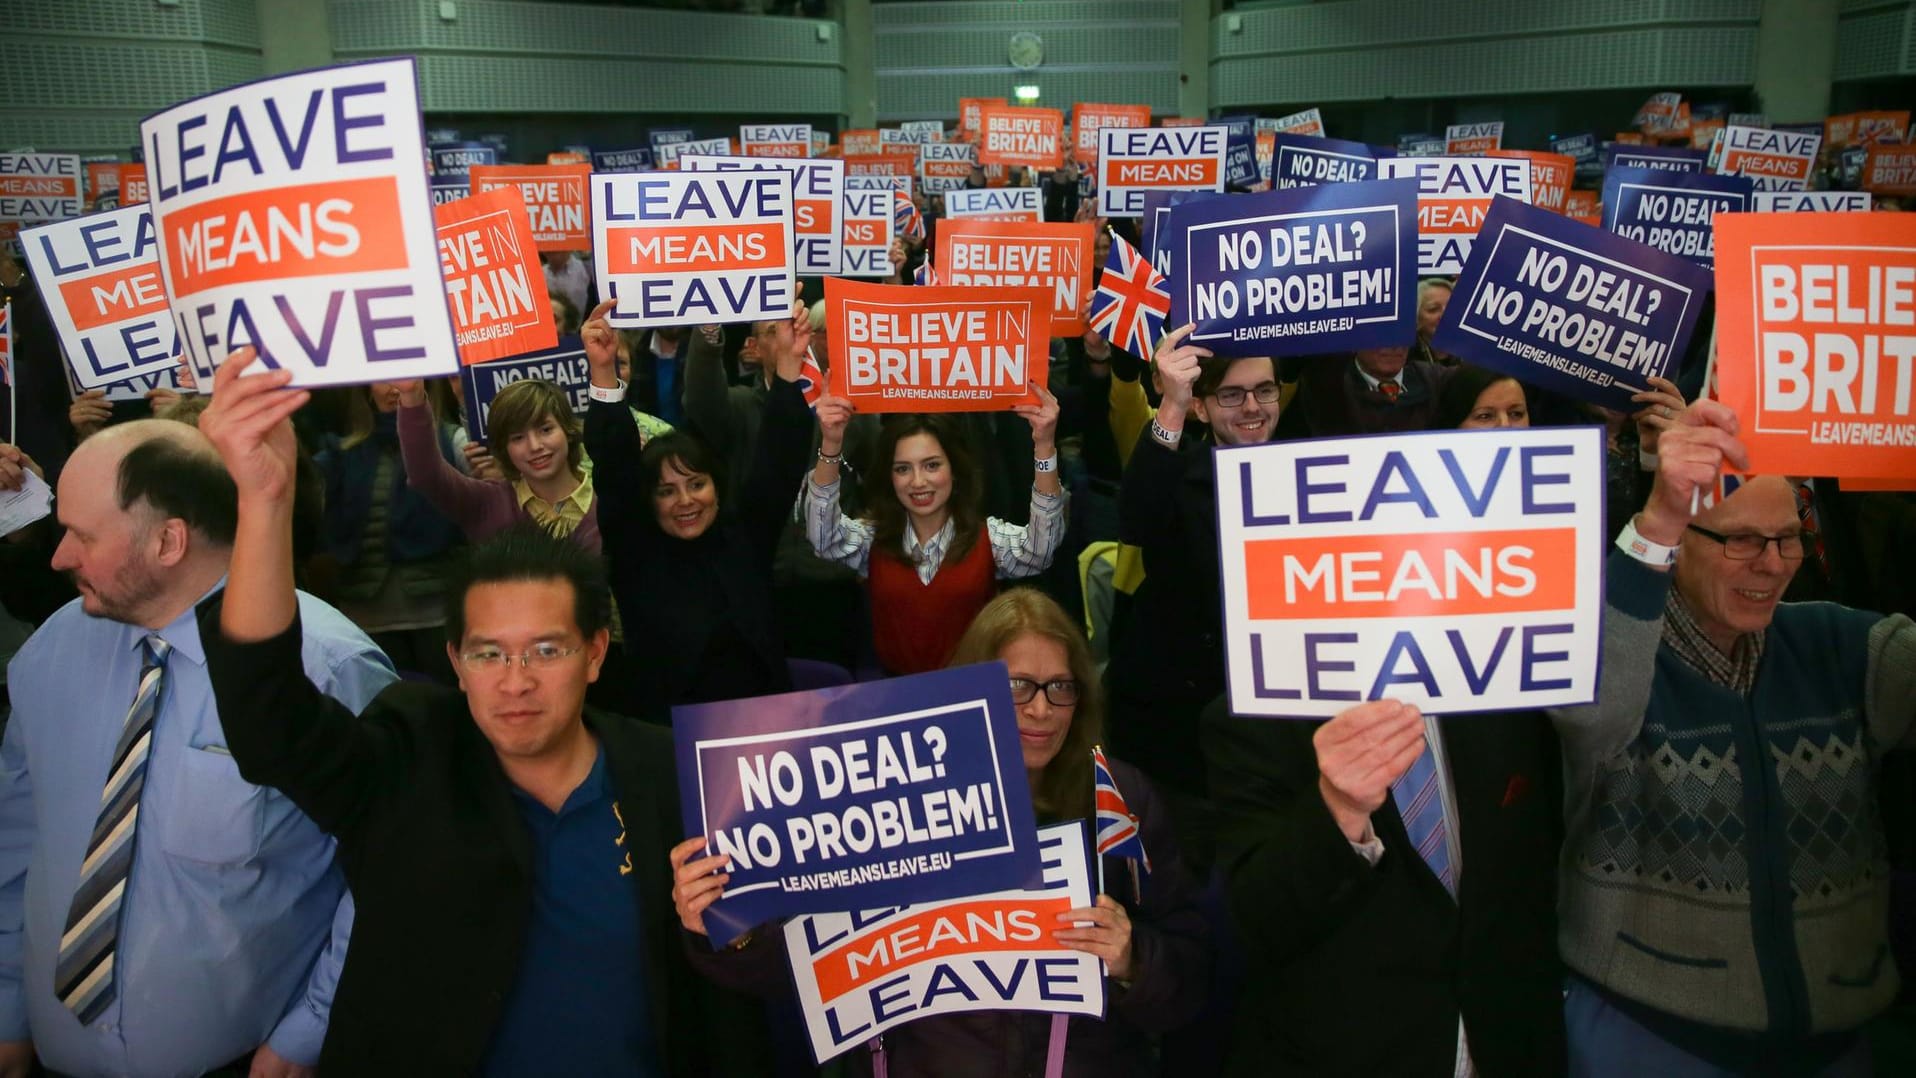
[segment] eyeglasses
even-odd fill
[[[1009,678],[1009,685],[1014,703],[1021,705],[1031,702],[1042,687],[1047,701],[1055,707],[1074,707],[1080,698],[1079,683],[1071,679],[1057,679],[1041,684],[1030,679],[1018,678]]]
[[[459,660],[467,670],[477,673],[501,673],[509,669],[516,658],[525,669],[548,669],[584,650],[581,646],[565,647],[550,643],[539,643],[518,656],[510,655],[495,647],[482,648],[460,653]]]
[[[1805,555],[1804,533],[1797,531],[1779,536],[1768,536],[1752,533],[1726,535],[1692,524],[1687,529],[1722,545],[1726,557],[1732,560],[1746,561],[1760,558],[1771,543],[1775,544],[1780,557],[1786,560],[1801,560]]]
[[[1212,395],[1219,405],[1226,408],[1237,408],[1245,403],[1247,393],[1252,396],[1260,403],[1268,404],[1277,402],[1280,398],[1281,388],[1275,381],[1262,383],[1248,390],[1234,386],[1220,388]]]

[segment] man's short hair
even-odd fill
[[[462,562],[455,566],[445,594],[445,624],[448,639],[455,647],[463,640],[465,629],[465,600],[472,587],[491,583],[564,581],[572,585],[575,622],[582,636],[589,639],[609,624],[611,602],[603,559],[566,537],[555,536],[531,521],[523,521],[472,547]]]
[[[235,484],[218,456],[205,447],[170,437],[156,436],[137,443],[125,452],[119,463],[117,479],[118,504],[123,511],[131,510],[135,502],[143,501],[163,519],[180,518],[190,529],[222,547],[233,545],[237,515],[237,494]]]

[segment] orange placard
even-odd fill
[[[1691,148],[1706,150],[1711,148],[1717,136],[1726,127],[1726,121],[1720,117],[1695,122],[1691,124],[1687,141]]]
[[[1084,304],[1090,293],[1094,267],[1095,224],[1091,222],[1074,224],[984,221],[970,218],[953,218],[942,223],[937,230],[937,251],[934,263],[943,284],[1003,288],[1041,287],[1051,298],[1049,335],[1061,337],[1079,335],[1085,331]]]
[[[470,365],[557,347],[557,336],[550,299],[522,196],[518,188],[508,184],[434,207],[439,257],[461,362]]]
[[[813,143],[810,124],[741,124],[738,143],[745,157],[807,158],[811,156]]]
[[[491,166],[473,165],[470,170],[470,183],[473,194],[480,194],[497,187],[513,186],[518,188],[525,202],[530,228],[539,251],[581,251],[591,249],[590,220],[588,209],[589,165],[503,165]]]
[[[1887,195],[1916,195],[1916,146],[1906,145],[1878,144],[1868,147],[1861,177],[1861,185],[1864,190]]]
[[[1046,386],[1048,375],[1048,327],[1053,298],[1041,288],[930,287],[860,283],[832,276],[825,281],[829,334],[831,392],[852,401],[860,413],[998,411],[1038,400],[1030,386]]]
[[[1782,189],[1805,189],[1814,167],[1820,139],[1819,135],[1733,125],[1725,128],[1716,172],[1726,175],[1743,175],[1787,186]]]
[[[1532,205],[1562,214],[1566,212],[1566,201],[1574,178],[1575,160],[1569,156],[1539,151],[1494,149],[1486,151],[1485,156],[1527,160],[1531,167]]]
[[[1072,157],[1078,162],[1088,164],[1095,161],[1098,153],[1098,132],[1104,128],[1145,128],[1150,126],[1151,110],[1148,105],[1117,105],[1080,103],[1073,106],[1072,115],[1073,143]]]
[[[148,187],[146,170],[144,163],[128,163],[120,166],[119,175],[121,205],[148,201]]]
[[[1909,127],[1911,113],[1907,110],[1871,110],[1828,117],[1824,122],[1825,144],[1832,149],[1881,142],[1899,142],[1905,140]]]
[[[269,188],[212,199],[173,210],[155,224],[179,239],[169,247],[171,286],[177,297],[192,296],[213,288],[256,281],[406,269],[408,265],[397,182],[389,175]],[[311,235],[301,238],[287,237],[273,222],[313,221]]]
[[[1916,218],[1901,214],[1835,213],[1723,214],[1715,219],[1718,357],[1716,371],[1720,399],[1738,414],[1752,472],[1759,474],[1830,476],[1839,479],[1916,479]]]
[[[1207,124],[1207,120],[1201,117],[1166,117],[1159,121],[1159,127],[1182,127],[1203,126]]]
[[[1068,898],[989,898],[940,904],[886,926],[887,936],[929,940],[924,946],[906,951],[871,946],[870,940],[858,939],[811,959],[819,997],[827,1002],[886,978],[902,968],[928,962],[951,961],[969,953],[1030,951],[1055,952],[1058,946],[1049,929],[1072,906]],[[1008,923],[1012,928],[1004,934],[990,933],[975,935],[953,926]]]
[[[839,144],[841,155],[846,157],[875,155],[881,152],[881,137],[877,129],[857,129],[841,132]]]
[[[974,142],[978,140],[982,124],[982,110],[987,107],[1008,105],[1007,99],[1001,97],[983,98],[972,97],[959,99],[960,113],[959,136],[962,141]]]
[[[911,153],[891,152],[848,156],[844,158],[847,176],[879,176],[911,178],[916,170],[917,155],[915,147]]]
[[[1569,609],[1576,607],[1576,528],[1567,527],[1513,530],[1425,532],[1393,535],[1374,534],[1252,540],[1243,544],[1249,617],[1255,620],[1288,619],[1399,618],[1519,613]],[[1483,590],[1464,588],[1387,590],[1383,583],[1399,579],[1399,567],[1413,557],[1423,566],[1466,565],[1482,569],[1493,578]],[[1342,574],[1324,568],[1360,558],[1381,584],[1371,592],[1337,586]],[[1513,585],[1530,582],[1528,590]]]
[[[167,310],[166,296],[157,263],[145,262],[126,268],[121,268],[90,276],[60,281],[58,288],[76,329],[84,332],[103,326]]]
[[[1054,169],[1062,165],[1063,153],[1062,137],[1063,117],[1061,111],[1056,109],[1007,106],[985,106],[981,112],[981,136],[979,144],[980,163]]]
[[[1636,145],[1646,144],[1646,139],[1642,134],[1634,132],[1617,132],[1614,137],[1614,141],[1619,144]]]
[[[590,165],[590,159],[587,155],[573,151],[557,151],[548,153],[546,159],[546,165]]]
[[[1596,227],[1601,227],[1601,219],[1602,209],[1600,199],[1600,192],[1585,190],[1572,190],[1567,193],[1563,212],[1568,217]]]

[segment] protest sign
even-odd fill
[[[489,144],[474,142],[449,145],[436,145],[429,147],[432,175],[436,181],[442,178],[450,180],[468,181],[471,168],[475,165],[489,166],[498,164],[498,151]]]
[[[1256,133],[1255,146],[1255,158],[1259,178],[1257,184],[1251,188],[1255,191],[1271,190],[1272,168],[1275,154],[1276,132],[1260,130]]]
[[[890,249],[896,229],[896,197],[890,189],[852,189],[848,187],[841,200],[843,217],[841,261],[837,273],[845,277],[890,277],[894,272],[890,259]]]
[[[1523,160],[1529,162],[1532,188],[1532,204],[1555,213],[1563,213],[1568,193],[1574,177],[1575,162],[1567,156],[1536,151],[1491,149],[1485,152],[1485,156]]]
[[[959,131],[961,140],[975,142],[979,140],[982,129],[982,113],[986,107],[1001,107],[1008,104],[1007,98],[999,97],[989,98],[960,98]]]
[[[1873,207],[1872,195],[1866,191],[1797,191],[1783,192],[1757,191],[1753,193],[1751,211],[1756,212],[1870,212]]]
[[[550,297],[518,189],[510,185],[438,206],[434,209],[441,269],[453,315],[455,337],[462,363],[467,365],[553,348],[557,342]]]
[[[1098,957],[1063,947],[1053,939],[1061,914],[1091,906],[1095,895],[1083,822],[1074,821],[1041,828],[1036,832],[1042,865],[1042,885],[885,909],[795,917],[783,927],[788,958],[814,1056],[821,1063],[906,1021],[974,1011],[1031,1011],[1103,1017],[1105,1004],[1104,967]]]
[[[1748,211],[1751,200],[1751,181],[1747,178],[1638,169],[1615,169],[1607,172],[1602,196],[1603,228],[1669,254],[1677,255],[1707,267],[1714,265],[1714,237],[1711,224],[1716,213]]]
[[[1693,173],[1704,173],[1707,154],[1701,151],[1672,146],[1628,146],[1613,144],[1605,147],[1603,155],[1605,173],[1617,169],[1646,169]]]
[[[1276,119],[1258,118],[1256,122],[1256,130],[1282,134],[1287,133],[1308,136],[1323,137],[1324,129],[1319,108],[1312,108]]]
[[[1398,699],[1435,714],[1457,714],[1586,704],[1595,700],[1603,593],[1605,446],[1600,427],[1543,427],[1474,431],[1439,431],[1228,447],[1214,451],[1230,707],[1235,715],[1326,718],[1363,700]]]
[[[1147,195],[1140,223],[1140,251],[1160,274],[1168,278],[1174,278],[1171,269],[1173,258],[1169,245],[1161,241],[1168,235],[1165,226],[1172,208],[1189,202],[1221,197],[1221,192],[1173,191],[1169,192],[1152,192]]]
[[[1049,334],[1060,338],[1084,333],[1084,301],[1089,294],[1094,270],[1094,223],[1014,223],[962,219],[950,221],[937,230],[936,269],[944,285],[1002,288],[1038,287],[1051,296]]]
[[[1042,221],[1042,205],[1041,192],[1035,187],[1022,188],[996,188],[953,190],[945,195],[946,217],[951,218],[971,218],[1002,221]]]
[[[1097,165],[1100,216],[1140,216],[1146,193],[1158,190],[1224,190],[1228,131],[1220,125],[1177,129],[1112,128],[1100,134]]]
[[[677,153],[680,159],[687,155],[740,156],[739,148],[733,140],[727,137],[717,137],[703,140],[690,140],[677,144]]]
[[[1720,400],[1738,414],[1751,473],[1887,480],[1916,479],[1916,222],[1904,214],[1794,213],[1790,214],[1727,214],[1717,219],[1717,381]]]
[[[116,205],[102,205],[100,201],[103,197],[111,197],[116,204],[120,185],[119,173],[123,163],[116,160],[97,161],[89,160],[84,163],[86,201],[96,209],[107,209],[120,208]]]
[[[1245,187],[1258,179],[1255,157],[1255,117],[1248,115],[1220,116],[1213,123],[1226,129],[1227,135],[1224,163],[1225,182],[1227,186]]]
[[[874,155],[882,152],[882,143],[877,129],[855,129],[842,132],[839,141],[842,156],[861,156]]]
[[[1599,191],[1573,190],[1566,195],[1564,214],[1572,220],[1576,220],[1593,227],[1602,227],[1602,210]]]
[[[182,348],[198,373],[208,378],[232,350],[249,345],[259,348],[259,370],[290,369],[301,387],[434,377],[453,373],[460,367],[442,281],[424,168],[414,63],[408,59],[359,63],[265,79],[193,99],[146,118],[141,125],[163,279]]]
[[[944,141],[944,126],[942,120],[910,120],[901,122],[899,129],[903,132],[923,135],[924,137],[915,137],[911,140],[913,144],[937,143]]]
[[[1451,156],[1475,156],[1500,148],[1504,124],[1500,121],[1451,125],[1447,127],[1445,135],[1445,154]]]
[[[1442,137],[1425,134],[1399,135],[1397,147],[1398,153],[1403,156],[1428,157],[1439,157],[1445,155],[1446,141]]]
[[[810,692],[674,707],[672,719],[685,833],[705,836],[708,852],[732,857],[725,894],[703,913],[712,939],[727,941],[766,920],[798,914],[867,909],[1032,886],[1042,878],[1034,821],[1004,663],[988,663]]]
[[[1198,201],[1172,207],[1157,243],[1170,248],[1177,273],[1170,280],[1171,307],[1168,325],[1197,324],[1187,341],[1223,355],[1309,354],[1406,344],[1415,334],[1417,188],[1412,181],[1398,180],[1329,185]]]
[[[154,370],[92,388],[103,391],[103,399],[112,403],[128,401],[148,401],[153,390],[160,389],[184,395],[195,391],[180,381],[180,367],[176,365]],[[83,389],[74,377],[71,361],[62,367],[70,398],[76,399],[89,390]]]
[[[467,366],[461,373],[466,415],[466,427],[471,440],[483,444],[486,440],[490,407],[500,392],[514,382],[533,379],[549,382],[561,389],[574,415],[584,416],[589,403],[590,374],[588,361],[577,336],[555,337],[555,346],[539,352]]]
[[[811,154],[811,124],[749,124],[740,126],[739,144],[741,155],[755,157],[809,158]]]
[[[471,189],[469,184],[462,180],[441,181],[439,177],[434,177],[429,188],[430,199],[435,208],[463,199],[471,197]],[[523,207],[523,196],[519,202]]]
[[[975,147],[967,143],[928,143],[919,147],[918,172],[921,190],[927,194],[939,194],[964,188],[975,163]]]
[[[929,143],[940,141],[938,129],[921,126],[902,126],[898,128],[884,128],[879,130],[880,152],[908,151],[915,157],[917,147]]]
[[[682,160],[687,171],[730,171],[775,168],[788,172],[793,180],[794,246],[797,272],[803,277],[838,273],[842,258],[844,223],[845,162],[837,159],[779,159],[686,155]]]
[[[594,270],[600,295],[619,302],[606,319],[615,328],[742,322],[789,317],[794,296],[792,179],[783,169],[597,175],[592,177]]]
[[[1697,121],[1691,125],[1688,145],[1693,149],[1707,150],[1715,144],[1721,133],[1727,125],[1726,121],[1720,118]]]
[[[1513,375],[1526,383],[1630,414],[1639,408],[1630,395],[1650,390],[1649,377],[1666,377],[1686,348],[1712,282],[1708,272],[1683,259],[1543,210],[1505,199],[1494,204],[1433,338],[1433,346],[1476,364]]]
[[[910,155],[895,152],[867,155],[848,155],[843,158],[846,175],[847,190],[874,190],[901,191],[907,195],[911,194],[911,184],[916,165],[915,151]]]
[[[1029,167],[1045,170],[1058,168],[1063,161],[1062,113],[1056,109],[1002,105],[987,105],[980,110],[981,124],[978,153],[981,163]]]
[[[1592,133],[1582,133],[1577,135],[1554,137],[1548,141],[1552,152],[1570,157],[1575,163],[1576,180],[1594,182],[1600,174],[1602,165],[1597,137]]]
[[[1491,201],[1500,196],[1531,202],[1531,170],[1525,161],[1462,157],[1380,158],[1377,175],[1382,179],[1411,178],[1418,180],[1418,223],[1419,244],[1418,273],[1452,275],[1460,272]]]
[[[648,131],[648,139],[656,158],[662,146],[683,144],[692,140],[695,136],[694,130],[687,128],[655,128]]]
[[[595,151],[592,155],[592,167],[594,172],[609,173],[647,171],[653,167],[653,152],[648,146],[626,149],[602,151]]]
[[[95,388],[153,372],[174,370],[178,352],[174,322],[169,312],[149,206],[143,203],[75,219],[26,228],[21,242],[38,291],[77,382],[82,388]]]
[[[1376,179],[1376,155],[1367,144],[1297,134],[1279,133],[1274,136],[1271,179],[1273,187],[1280,190],[1331,183],[1360,182]]]
[[[1723,175],[1741,175],[1750,177],[1759,190],[1801,190],[1806,188],[1814,168],[1821,140],[1820,134],[1795,133],[1787,130],[1729,126],[1723,131],[1718,150],[1712,152],[1716,172]]]
[[[78,155],[28,152],[0,152],[0,219],[27,223],[60,220],[77,217],[83,212],[82,169]]]
[[[526,205],[529,224],[539,251],[579,251],[590,247],[593,233],[588,204],[588,186],[592,171],[589,165],[502,165],[472,167],[469,173],[473,194],[482,194],[497,187],[514,186],[519,190]]]
[[[1648,132],[1668,131],[1675,126],[1678,108],[1681,102],[1681,94],[1676,92],[1661,92],[1652,95],[1638,111],[1633,120],[1633,126]]]
[[[1834,149],[1880,142],[1896,143],[1906,140],[1911,115],[1908,110],[1875,110],[1851,113],[1828,117],[1823,124],[1825,144]]]
[[[829,277],[825,283],[831,364],[828,373],[833,395],[850,399],[860,412],[1000,411],[1038,399],[1028,386],[1047,384],[1052,294],[1035,287],[985,289],[970,287],[863,284]]]
[[[1099,132],[1105,129],[1148,128],[1152,119],[1149,105],[1120,105],[1079,103],[1073,106],[1072,113],[1073,150],[1072,157],[1081,164],[1089,164],[1098,159],[1100,152]]]
[[[1916,195],[1916,146],[1879,144],[1870,146],[1866,151],[1859,182],[1865,190],[1884,195]]]
[[[590,153],[573,150],[561,150],[547,153],[545,163],[549,165],[579,165],[590,166]]]
[[[119,171],[121,206],[149,202],[149,187],[144,163],[136,162],[121,165]]]

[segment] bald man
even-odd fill
[[[185,424],[146,419],[109,428],[80,445],[59,479],[55,509],[65,532],[52,566],[71,575],[81,596],[55,613],[14,657],[7,674],[15,708],[0,747],[0,1078],[25,1078],[37,1056],[48,1072],[73,1075],[301,1075],[316,1063],[352,918],[332,841],[278,793],[243,782],[229,753],[206,669],[194,607],[223,586],[236,522],[236,490],[210,442]],[[368,638],[328,605],[300,594],[305,669],[316,685],[357,711],[395,677],[389,664]]]
[[[1702,400],[1660,439],[1658,469],[1648,504],[1625,529],[1607,567],[1608,596],[1598,703],[1555,715],[1565,757],[1567,833],[1560,869],[1560,950],[1573,975],[1565,1010],[1573,1074],[1711,1076],[1732,1074],[1867,1075],[1871,1065],[1859,1027],[1893,1003],[1900,981],[1888,947],[1889,867],[1877,802],[1876,778],[1882,754],[1916,745],[1916,623],[1830,604],[1778,604],[1805,553],[1794,493],[1785,478],[1757,478],[1694,517],[1696,503],[1715,488],[1723,463],[1746,467],[1735,416],[1720,405]]]

